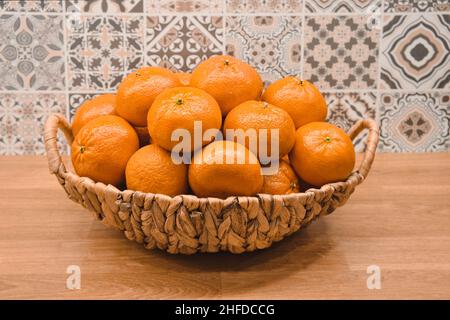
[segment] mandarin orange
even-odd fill
[[[225,120],[223,129],[228,140],[227,130],[241,130],[245,131],[254,129],[256,133],[256,145],[252,146],[248,134],[245,138],[245,142],[238,140],[238,137],[234,136],[234,141],[242,143],[261,159],[261,155],[273,156],[271,150],[272,138],[272,134],[278,134],[278,145],[279,153],[275,156],[282,157],[290,152],[295,142],[295,127],[291,118],[287,112],[280,108],[265,102],[252,100],[242,103],[229,112]],[[261,152],[260,146],[265,146],[267,152]],[[262,130],[267,130],[266,135]]]
[[[84,102],[80,106],[77,110],[74,116],[72,124],[72,129],[74,136],[76,135],[83,126],[91,120],[100,116],[105,115],[115,115],[116,113],[115,109],[116,105],[116,94],[103,94],[95,97]]]
[[[248,100],[255,100],[259,99],[263,88],[263,83],[260,76],[255,69],[246,63],[231,56],[220,55],[214,56],[200,63],[193,72],[190,85],[204,90],[213,96],[219,104],[223,115],[226,115],[228,112],[241,103]]]
[[[195,147],[199,147],[210,142],[214,137],[207,140],[203,140],[203,133],[209,129],[213,129],[220,130],[222,122],[220,107],[212,96],[200,89],[191,87],[178,87],[168,89],[163,92],[157,97],[149,110],[147,120],[149,131],[152,141],[165,149],[171,152],[173,147],[179,143],[179,141],[172,141],[172,134],[177,130],[184,129],[189,133],[191,141],[191,151]],[[197,120],[197,125],[201,124],[202,130],[200,133],[202,144],[198,146],[194,146],[194,127]]]
[[[183,164],[176,164],[172,161],[170,153],[155,144],[151,144],[140,149],[132,155],[127,164],[126,169],[126,183],[128,189],[133,190],[150,193],[156,193],[174,196],[187,193],[188,188],[187,181],[187,165]]]
[[[196,153],[190,165],[188,174],[190,187],[195,194],[200,197],[214,197],[225,198],[229,196],[249,196],[254,195],[261,190],[263,183],[263,177],[261,174],[261,167],[255,155],[242,145],[231,141],[214,141]]]
[[[342,181],[346,180],[353,170],[355,162],[355,151],[350,137],[341,129],[331,124],[323,122],[312,122],[299,128],[296,133],[296,141],[294,147],[289,155],[290,163],[299,177],[308,184],[319,187],[327,183]]]
[[[263,186],[260,193],[271,194],[286,194],[295,193],[299,192],[299,185],[298,178],[289,163],[283,160],[280,160],[278,169],[276,173],[272,175],[264,175],[264,181]]]
[[[78,175],[88,177],[97,182],[101,182],[119,187],[123,184],[125,176],[125,168],[129,159],[139,147],[139,143],[137,135],[132,126],[126,121],[120,117],[112,115],[106,115],[93,119],[83,126],[75,137],[71,147],[71,156],[73,165],[75,170]]]
[[[124,78],[118,88],[116,110],[117,114],[124,118],[133,125],[142,127],[147,126],[147,113],[156,97],[163,91],[168,88],[176,87],[182,85],[175,73],[167,69],[159,67],[143,67],[131,73]]]
[[[263,94],[262,99],[287,111],[292,118],[296,128],[308,123],[318,121],[325,121],[327,114],[327,107],[326,102],[319,90],[311,83],[305,80],[301,80],[291,76],[289,76],[276,81],[269,85]]]

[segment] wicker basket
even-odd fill
[[[174,197],[158,194],[148,194],[130,190],[120,191],[116,187],[93,181],[86,177],[79,177],[72,169],[68,170],[63,162],[57,146],[57,131],[61,128],[69,144],[73,139],[71,128],[66,119],[61,115],[56,114],[49,117],[45,126],[45,142],[50,172],[54,173],[70,199],[81,204],[92,212],[97,219],[112,227],[122,230],[127,238],[143,244],[147,249],[158,248],[173,254],[191,254],[199,252],[208,252],[229,251],[233,253],[241,253],[270,247],[274,241],[278,241],[304,227],[320,215],[329,214],[345,203],[356,187],[367,176],[374,158],[379,136],[378,128],[374,120],[360,120],[348,133],[353,140],[364,128],[369,130],[368,139],[365,153],[359,169],[353,172],[346,181],[324,185],[319,189],[310,189],[303,193],[284,195],[272,195],[262,194],[252,197],[230,197],[224,200],[215,198],[201,198],[191,195],[182,195]]]

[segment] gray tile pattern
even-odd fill
[[[0,12],[22,12],[35,13],[39,12],[54,13],[63,12],[63,0],[49,0],[45,1],[39,0],[0,0]]]
[[[66,12],[102,13],[142,13],[144,9],[144,0],[65,0]]]
[[[45,149],[43,137],[43,132],[44,124],[48,116],[53,113],[58,113],[67,114],[67,109],[65,95],[61,93],[2,93],[0,96],[0,155],[31,155],[36,154],[41,155],[45,154]],[[65,151],[66,149],[65,139],[59,139],[60,150]]]
[[[65,89],[65,60],[63,26],[63,20],[61,16],[45,16],[40,14],[30,15],[24,15],[4,14],[0,16],[0,77],[2,81],[0,83],[0,90],[50,90],[59,91]]]
[[[302,21],[301,17],[295,16],[260,16],[256,15],[254,16],[228,16],[226,22],[226,53],[237,57],[246,61],[256,68],[261,75],[266,84],[287,75],[298,75],[301,71],[301,65]]]
[[[70,25],[68,32],[68,43],[67,43],[69,90],[102,91],[110,91],[115,90],[125,74],[143,65],[144,45],[144,28],[143,17],[127,16],[90,16],[81,15],[75,23]]]
[[[329,16],[314,16],[306,18],[304,31],[305,37],[304,66],[304,77],[316,83],[321,90],[332,89],[377,89],[378,65],[378,48],[379,30],[373,27],[367,17],[359,15],[351,16]]]
[[[157,65],[166,67],[173,70],[190,71],[194,69],[198,63],[213,55],[221,54],[224,40],[223,36],[224,22],[222,16],[191,16],[187,17],[177,16],[148,16],[146,20],[146,61],[148,65]]]

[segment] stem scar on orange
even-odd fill
[[[176,74],[167,69],[159,67],[143,67],[125,77],[119,86],[117,93],[117,103],[116,110],[117,114],[124,118],[134,126],[143,127],[147,126],[147,114],[155,98],[165,89],[180,86],[181,84]]]
[[[139,141],[136,133],[133,127],[126,121],[120,117],[112,115],[107,115],[93,119],[83,126],[76,136],[71,147],[71,156],[73,165],[76,172],[79,176],[88,177],[95,181],[113,185],[120,188],[124,182],[126,165],[129,159],[132,155],[139,147]]]
[[[311,83],[305,80],[301,80],[292,76],[288,76],[274,82],[268,86],[263,95],[262,99],[287,111],[292,118],[296,128],[298,128],[310,122],[325,121],[327,114],[327,107],[326,102],[319,90]]]
[[[331,124],[323,122],[312,122],[299,128],[296,133],[296,142],[289,156],[290,162],[299,177],[305,182],[314,186],[319,187],[327,183],[342,181],[346,180],[353,170],[355,163],[355,151],[350,137],[341,129]]]

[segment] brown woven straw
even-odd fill
[[[158,194],[151,194],[128,190],[122,191],[113,186],[93,181],[86,177],[79,177],[72,169],[68,170],[63,162],[57,146],[57,130],[61,129],[70,145],[73,139],[72,131],[68,122],[62,115],[54,114],[47,121],[45,127],[45,142],[50,172],[54,174],[65,190],[69,198],[93,212],[94,216],[108,225],[123,231],[128,239],[137,241],[149,249],[157,247],[170,253],[192,254],[198,252],[208,252],[229,251],[233,253],[241,253],[270,247],[274,241],[278,241],[304,227],[321,215],[329,214],[345,203],[354,190],[367,176],[374,159],[379,136],[378,127],[373,120],[361,120],[350,129],[349,134],[352,140],[364,129],[369,130],[365,154],[358,170],[354,171],[346,181],[328,184],[318,189],[310,189],[305,192],[286,195],[274,195],[262,194],[252,197],[230,197],[224,200],[215,198],[200,198],[190,195],[181,195],[174,197]]]

